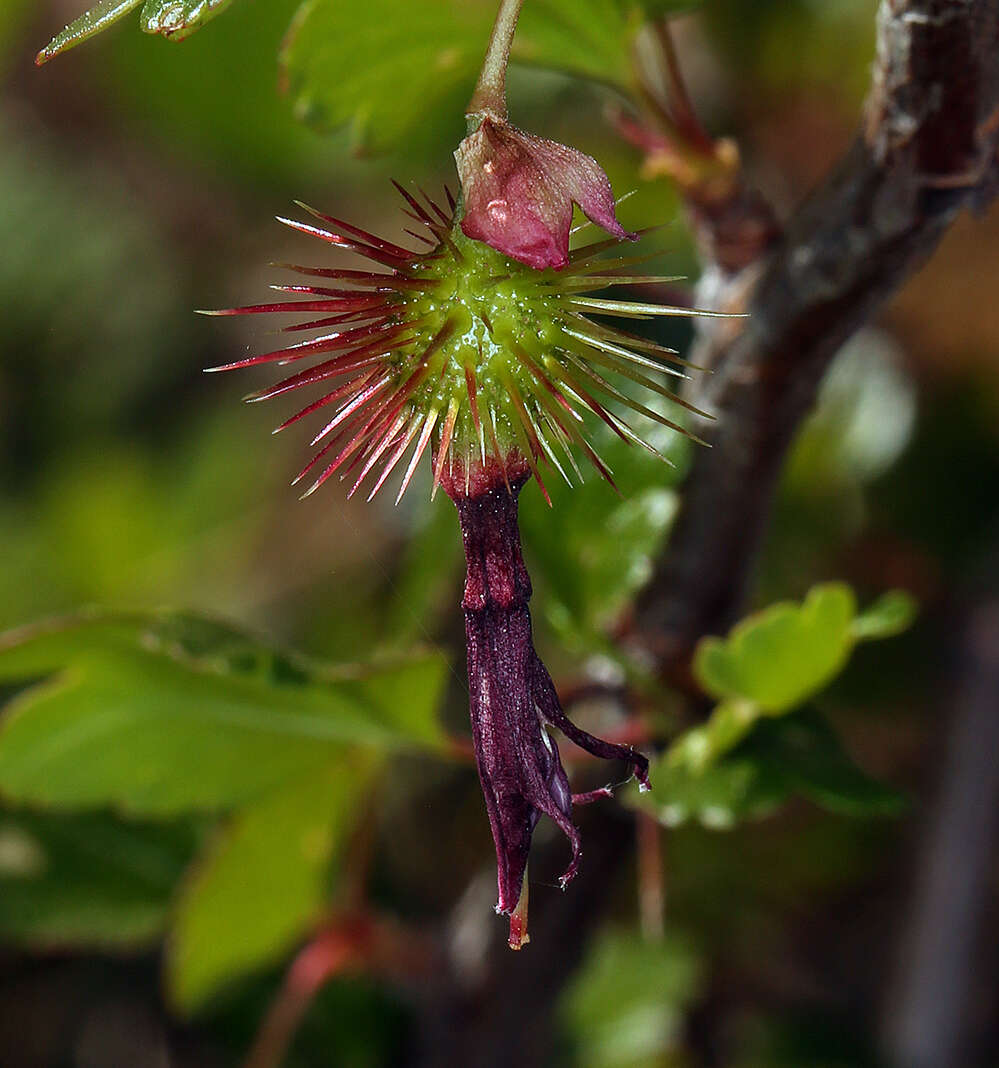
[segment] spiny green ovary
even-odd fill
[[[437,411],[443,417],[453,403],[457,408],[452,441],[460,453],[491,446],[490,427],[494,426],[498,445],[503,452],[515,446],[524,447],[522,423],[517,414],[518,398],[534,419],[540,409],[535,395],[540,385],[525,361],[528,355],[540,369],[553,357],[560,336],[561,300],[554,272],[534,270],[509,260],[482,243],[469,241],[459,231],[451,236],[458,254],[443,245],[440,258],[429,262],[417,277],[432,279],[437,283],[426,292],[406,301],[398,320],[419,323],[413,344],[396,355],[400,381],[411,375],[427,352],[426,371],[411,398],[411,410],[421,412]],[[485,422],[484,440],[476,426],[469,394],[469,376],[473,384],[480,423]]]

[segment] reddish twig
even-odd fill
[[[646,939],[658,939],[663,937],[666,894],[663,862],[662,829],[656,820],[646,812],[640,810],[636,816],[636,844],[637,848],[639,913],[642,933]]]
[[[433,946],[422,934],[401,927],[391,921],[367,912],[338,914],[301,949],[288,970],[283,985],[272,1003],[243,1068],[279,1068],[296,1033],[317,994],[327,982],[340,975],[362,971],[374,975],[403,982],[425,981],[434,971],[436,965]]]
[[[358,916],[343,919],[321,932],[301,949],[288,971],[281,989],[270,1007],[243,1068],[278,1068],[315,996],[328,980],[363,961],[369,952],[372,939],[372,925],[369,917]]]

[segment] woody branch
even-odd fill
[[[700,383],[697,403],[715,411],[718,421],[704,430],[713,447],[697,453],[684,490],[683,509],[670,544],[639,604],[639,629],[665,671],[682,666],[701,635],[724,632],[742,610],[757,551],[767,526],[776,483],[793,436],[813,404],[821,377],[839,348],[931,254],[949,226],[962,209],[983,210],[999,188],[999,0],[883,0],[879,9],[877,58],[862,126],[851,149],[830,176],[788,222],[782,234],[773,238],[768,207],[740,183],[711,216],[694,203],[692,212],[702,248],[730,247],[737,233],[762,235],[757,255],[736,271],[711,260],[703,265],[717,307],[749,311],[748,319],[702,325],[694,360],[715,370]]]

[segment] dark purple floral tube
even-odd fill
[[[591,795],[573,797],[555,745],[546,728],[555,726],[576,744],[597,757],[627,761],[643,786],[648,784],[648,760],[630,748],[600,740],[575,726],[563,712],[553,682],[534,649],[528,601],[533,590],[522,556],[517,519],[517,497],[527,475],[474,496],[455,495],[467,565],[463,604],[466,629],[471,726],[478,770],[496,849],[498,872],[498,912],[513,915],[519,910],[533,831],[542,815],[548,815],[569,839],[573,857],[559,881],[564,889],[576,874],[581,853],[580,836],[572,820],[572,803],[593,800]],[[515,938],[511,921],[511,946],[518,948],[526,939],[526,929]]]

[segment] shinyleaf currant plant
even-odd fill
[[[285,331],[319,330],[318,336],[212,370],[324,358],[248,398],[261,401],[312,384],[325,391],[277,429],[325,410],[331,415],[311,441],[318,451],[295,480],[309,479],[306,497],[334,475],[350,482],[348,497],[370,481],[369,501],[408,454],[397,502],[429,449],[434,493],[442,486],[457,508],[467,568],[463,599],[471,722],[476,762],[497,853],[499,912],[510,916],[510,948],[527,943],[527,868],[532,834],[542,814],[550,817],[569,839],[573,856],[560,881],[564,889],[576,873],[582,850],[571,807],[610,795],[609,788],[574,796],[548,728],[554,727],[593,756],[627,762],[643,790],[648,788],[648,759],[633,749],[598,739],[573,724],[564,713],[550,675],[534,649],[528,604],[532,586],[522,558],[517,516],[519,494],[532,475],[547,498],[542,468],[551,467],[568,482],[581,477],[579,452],[611,483],[613,474],[587,439],[582,412],[589,411],[624,440],[658,454],[611,406],[627,408],[684,434],[683,426],[617,388],[611,376],[623,378],[686,408],[691,406],[660,383],[658,375],[683,375],[676,352],[600,320],[713,313],[589,295],[596,288],[673,280],[623,273],[645,257],[603,255],[620,241],[636,239],[618,223],[610,183],[596,161],[576,150],[516,129],[507,122],[505,71],[522,0],[503,0],[468,114],[469,133],[456,152],[462,195],[438,202],[397,185],[421,249],[409,249],[300,204],[314,222],[280,219],[286,225],[370,261],[368,270],[282,265],[311,281],[275,287],[297,299],[210,312],[206,314],[310,313]],[[572,203],[613,237],[569,251]]]

